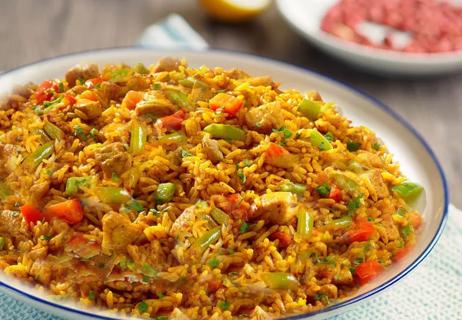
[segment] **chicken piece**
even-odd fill
[[[220,151],[218,142],[215,140],[211,139],[209,135],[207,134],[203,137],[202,142],[202,146],[205,153],[210,161],[215,164],[223,160],[224,158],[223,153]]]
[[[334,276],[334,277],[332,281],[334,285],[350,285],[354,282],[354,278],[350,270],[351,269],[345,268],[341,270]]]
[[[178,68],[181,64],[181,62],[178,58],[170,57],[162,57],[164,58],[160,58],[154,68],[154,72],[158,72],[167,71],[167,72],[171,71],[178,70]]]
[[[392,215],[388,214],[382,216],[382,221],[378,226],[377,224],[376,228],[380,236],[381,241],[382,241],[386,244],[390,241],[396,240],[400,238],[400,233],[398,228],[395,224],[392,219]]]
[[[49,284],[52,278],[52,269],[51,265],[47,260],[43,258],[38,258],[40,259],[34,259],[32,265],[30,269],[30,275],[34,277],[34,279],[45,285]]]
[[[22,110],[27,100],[27,98],[15,93],[11,94],[11,95],[4,99],[4,101],[1,105],[3,106],[0,109],[1,110]]]
[[[115,83],[106,81],[102,83],[101,84],[100,91],[102,92],[101,96],[104,98],[103,103],[106,104],[111,100],[117,100],[121,99],[125,95],[126,91],[123,87]]]
[[[370,152],[364,151],[360,151],[356,157],[355,160],[361,164],[368,168],[375,168],[373,167],[379,168],[383,166],[383,165],[382,161],[378,155]]]
[[[258,77],[253,77],[248,79],[249,84],[253,86],[270,86],[272,87],[277,85],[273,82],[271,77],[269,76],[260,76]]]
[[[242,79],[249,78],[249,75],[244,71],[240,69],[230,69],[232,70],[224,71],[224,72],[227,76],[233,79]]]
[[[290,192],[272,192],[263,195],[260,197],[261,203],[257,207],[255,216],[260,219],[264,219],[273,224],[277,224],[281,225],[289,223],[297,214],[298,210],[297,196]]]
[[[96,64],[92,64],[90,65],[82,66],[78,65],[68,70],[66,74],[65,75],[65,79],[68,83],[70,87],[72,87],[76,84],[76,80],[80,79],[85,81],[86,80],[98,77],[100,75],[98,66]]]
[[[319,291],[319,293],[326,295],[330,298],[332,299],[336,299],[338,295],[338,289],[335,285],[331,284],[324,284],[326,285],[322,285]]]
[[[75,110],[78,116],[84,120],[91,120],[95,119],[99,117],[103,111],[103,108],[100,101],[94,101],[87,99],[79,99],[76,104],[75,106]]]
[[[115,174],[120,175],[131,167],[132,159],[129,153],[125,149],[123,144],[119,142],[114,142],[103,147],[95,151],[95,159],[100,162],[100,165],[103,171],[105,178],[111,178],[114,172]]]
[[[177,308],[175,308],[172,312],[169,317],[172,320],[189,320],[192,318],[190,318],[179,309]]]
[[[102,217],[102,229],[103,233],[102,248],[102,253],[109,255],[115,252],[125,251],[127,246],[135,241],[143,232],[143,226],[131,222],[127,216],[116,212],[111,212]]]
[[[250,319],[253,320],[271,320],[275,318],[270,314],[263,310],[260,306],[256,306],[254,310],[252,311]]]
[[[30,188],[30,192],[31,202],[35,203],[39,201],[48,193],[50,187],[50,183],[49,181],[46,181],[42,182],[36,183]]]
[[[177,111],[177,107],[159,91],[154,91],[146,94],[145,93],[144,100],[138,103],[136,107],[136,113],[139,115],[143,114],[150,113],[158,117],[161,117],[173,114]]]
[[[31,82],[28,83],[24,85],[16,85],[13,90],[14,94],[20,95],[21,96],[27,99],[33,94],[35,90],[34,89],[36,86]]]
[[[22,217],[19,212],[15,211],[7,210],[2,210],[0,213],[0,235],[11,237],[15,245],[19,242],[28,240],[31,236],[29,228],[24,224],[22,224]]]
[[[389,196],[389,191],[387,186],[383,179],[382,175],[381,174],[381,170],[377,169],[372,169],[374,170],[369,170],[365,175],[365,176],[370,184],[366,185],[368,188],[371,195],[374,200],[385,198]]]
[[[251,129],[261,133],[267,134],[271,133],[272,129],[277,129],[281,128],[284,124],[284,118],[281,112],[281,104],[278,102],[270,102],[249,110],[245,117],[247,125]]]
[[[8,159],[10,158],[9,154],[15,154],[16,150],[15,146],[11,144],[5,144],[0,142],[0,162],[4,165],[0,166],[0,178],[3,178],[9,175],[13,168],[9,168],[8,163]]]
[[[193,205],[185,209],[177,218],[172,225],[169,232],[172,237],[177,237],[181,234],[184,235],[188,232],[192,233],[192,227],[195,221],[201,218],[198,214],[197,206]]]

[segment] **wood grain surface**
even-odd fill
[[[290,29],[273,6],[256,20],[250,23],[238,25],[228,25],[215,22],[209,19],[194,0],[45,0],[0,0],[0,70],[4,70],[45,58],[67,53],[95,48],[132,45],[145,28],[168,14],[175,12],[181,14],[206,40],[213,48],[229,49],[261,55],[307,67],[351,84],[382,100],[411,122],[426,139],[441,161],[447,176],[450,188],[452,202],[462,208],[462,73],[429,78],[388,78],[364,73],[349,67],[325,55],[307,43]]]

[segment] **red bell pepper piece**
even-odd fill
[[[25,205],[21,206],[20,209],[21,213],[25,220],[28,225],[31,223],[35,223],[40,220],[44,217],[41,211],[37,208],[31,205]]]
[[[85,81],[85,85],[86,87],[91,89],[95,87],[97,85],[103,82],[105,80],[101,77],[97,77],[97,78],[90,79]]]
[[[371,222],[363,220],[357,222],[353,229],[346,232],[345,236],[347,241],[351,243],[351,242],[360,241],[365,241],[369,240],[372,235],[373,235],[375,231],[375,227],[374,226]]]
[[[45,80],[40,84],[35,93],[35,97],[36,97],[38,103],[40,104],[46,101],[50,101],[52,98],[54,94],[54,92],[59,92],[59,86],[55,81],[49,80]]]
[[[333,187],[332,187],[328,197],[331,199],[332,199],[337,202],[340,202],[342,199],[342,190],[335,186]]]
[[[138,103],[143,100],[144,94],[144,92],[129,90],[131,91],[128,91],[123,100],[121,105],[131,110],[135,109],[135,108],[137,104]]]
[[[376,261],[367,261],[358,265],[355,270],[355,275],[360,284],[362,285],[368,282],[373,279],[378,275],[384,270],[384,268],[381,264]]]
[[[243,105],[242,99],[236,97],[225,93],[220,93],[215,96],[209,101],[210,108],[215,111],[221,109],[230,117],[235,117],[238,112]]]
[[[79,200],[75,199],[65,201],[61,202],[51,205],[46,208],[44,213],[47,219],[58,218],[63,220],[70,224],[75,224],[80,222],[83,218],[84,213]]]
[[[397,262],[403,259],[409,252],[412,248],[413,247],[409,245],[400,249],[395,253],[393,257],[393,261]]]
[[[186,116],[186,114],[184,110],[180,110],[178,111],[172,115],[166,116],[161,118],[160,121],[161,125],[164,127],[168,130],[180,130],[183,122]]]

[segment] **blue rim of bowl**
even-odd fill
[[[108,52],[129,50],[152,51],[164,52],[174,55],[176,54],[214,52],[219,54],[246,57],[257,60],[261,60],[300,72],[308,73],[317,77],[336,84],[349,91],[353,92],[362,98],[369,101],[372,105],[388,113],[396,120],[413,134],[429,154],[439,173],[444,193],[444,205],[442,218],[439,224],[437,231],[428,245],[423,252],[400,273],[381,285],[353,298],[338,303],[313,312],[284,317],[279,319],[290,320],[299,320],[332,311],[357,303],[385,290],[407,275],[413,270],[425,259],[435,246],[443,231],[448,216],[449,198],[449,191],[445,175],[441,165],[433,151],[422,136],[409,122],[383,102],[361,89],[354,87],[346,82],[332,78],[302,66],[298,66],[285,62],[265,57],[235,51],[215,49],[197,50],[180,49],[174,50],[151,47],[133,46],[127,46],[123,47],[112,47],[81,51],[57,56],[44,59],[8,70],[0,74],[0,79],[9,74],[31,66],[49,62],[49,61],[86,54],[108,51]],[[0,285],[16,293],[34,301],[48,306],[57,309],[96,319],[113,320],[117,318],[103,316],[62,305],[40,298],[0,281]]]

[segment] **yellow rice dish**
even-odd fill
[[[279,84],[266,76],[252,77],[243,71],[201,67],[195,70],[181,60],[165,58],[150,66],[138,65],[76,66],[63,77],[21,87],[0,105],[0,268],[6,273],[47,289],[53,295],[78,300],[81,304],[117,310],[123,314],[155,319],[270,319],[318,310],[349,296],[411,250],[415,242],[415,232],[422,222],[421,215],[408,204],[422,192],[422,186],[406,180],[381,141],[366,127],[354,127],[330,102],[324,102],[318,93],[279,89]]]

